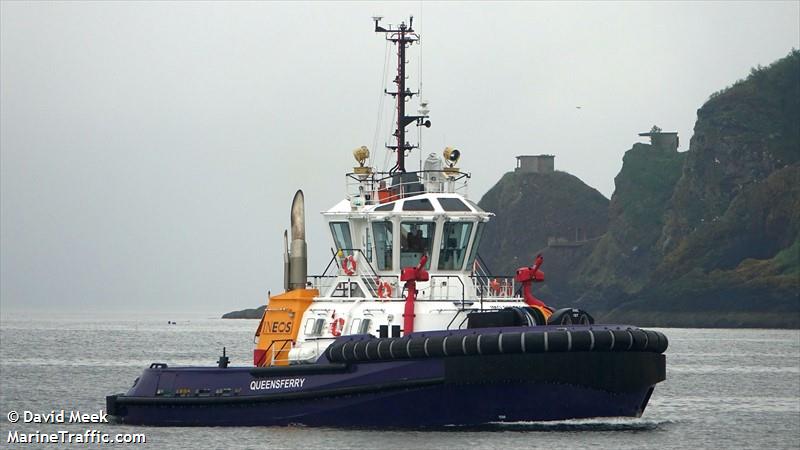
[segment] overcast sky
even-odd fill
[[[0,307],[5,317],[24,310],[120,312],[217,313],[263,304],[267,291],[282,289],[282,230],[287,227],[292,193],[300,187],[306,194],[312,274],[323,271],[332,245],[318,213],[336,203],[344,194],[344,173],[353,167],[352,148],[367,144],[381,166],[391,110],[379,113],[386,42],[373,31],[372,15],[384,15],[384,23],[395,23],[411,14],[423,42],[409,51],[411,86],[422,84],[422,97],[430,101],[432,128],[423,134],[424,156],[450,145],[462,149],[462,168],[473,173],[470,196],[477,201],[513,165],[516,154],[554,153],[556,168],[573,173],[609,197],[625,151],[652,125],[680,132],[682,152],[687,149],[698,109],[710,94],[746,76],[753,65],[767,65],[800,45],[800,2],[616,3],[246,3],[240,4],[136,2],[2,3],[0,17]]]

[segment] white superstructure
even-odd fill
[[[406,102],[419,93],[406,88],[406,49],[420,40],[413,28],[413,18],[395,27],[384,28],[376,17],[375,30],[396,46],[398,58],[395,92],[384,91],[396,100],[396,128],[386,149],[396,155],[396,164],[386,172],[375,172],[368,164],[370,152],[364,145],[352,151],[358,165],[346,177],[346,196],[342,201],[323,213],[332,236],[332,259],[321,275],[307,276],[303,204],[303,196],[299,191],[292,206],[292,239],[286,243],[286,293],[272,297],[256,334],[258,341],[253,357],[256,366],[314,362],[336,337],[349,334],[371,334],[377,337],[401,337],[411,332],[465,328],[469,312],[515,306],[541,307],[542,324],[551,311],[530,295],[530,282],[544,280],[537,264],[515,278],[526,283],[521,295],[513,277],[499,277],[488,274],[477,254],[484,228],[493,215],[468,199],[467,185],[470,175],[456,167],[462,153],[457,149],[447,146],[441,154],[431,153],[416,172],[406,170],[406,154],[420,147],[406,142],[406,126],[430,127],[428,102],[421,101],[416,115],[406,114]]]
[[[301,327],[289,358],[291,363],[312,362],[339,334],[370,334],[388,337],[404,335],[404,309],[408,293],[401,278],[401,269],[418,265],[422,255],[429,255],[425,267],[430,274],[429,281],[417,281],[414,305],[414,331],[465,328],[467,314],[481,309],[500,309],[510,306],[526,306],[512,277],[498,277],[487,274],[477,259],[481,237],[485,226],[494,214],[485,211],[456,190],[465,191],[468,175],[460,172],[440,173],[443,189],[429,191],[422,181],[432,178],[429,172],[403,173],[404,182],[380,189],[379,173],[359,178],[356,174],[347,174],[351,190],[347,198],[323,213],[332,238],[334,254],[324,275],[309,276],[309,287],[319,289],[319,294],[297,323]]]

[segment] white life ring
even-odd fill
[[[340,336],[344,327],[345,319],[340,317],[340,318],[335,319],[331,322],[330,327],[330,331],[332,335],[337,337]]]
[[[355,274],[357,269],[357,263],[353,255],[348,255],[350,256],[345,257],[342,263],[342,267],[346,275],[351,276]]]

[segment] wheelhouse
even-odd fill
[[[354,210],[350,201],[344,200],[324,214],[331,231],[334,248],[340,256],[356,254],[374,269],[377,274],[384,275],[395,274],[405,267],[416,266],[423,255],[429,255],[425,267],[432,272],[471,273],[485,224],[492,215],[458,194],[436,193],[426,193],[384,203],[379,203]]]

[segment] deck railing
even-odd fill
[[[359,206],[364,206],[385,203],[412,196],[427,193],[458,193],[468,198],[468,179],[472,176],[468,173],[462,172],[455,170],[423,170],[412,172],[399,173],[377,172],[366,174],[350,173],[346,174],[346,194],[349,201]]]

